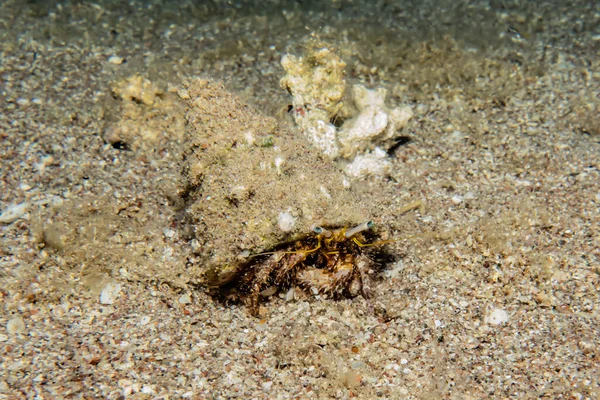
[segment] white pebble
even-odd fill
[[[461,203],[463,201],[462,197],[458,195],[454,195],[451,199],[452,202],[457,205]]]
[[[487,324],[494,325],[500,325],[508,321],[509,317],[507,312],[503,309],[495,308],[490,314],[486,316],[484,320]]]
[[[24,216],[27,212],[29,205],[26,201],[25,203],[9,205],[2,213],[0,216],[0,223],[5,223],[9,224]]]
[[[176,234],[175,230],[168,228],[164,228],[163,231],[163,233],[165,237],[170,239],[174,238]]]
[[[267,328],[267,323],[263,320],[262,320],[258,322],[255,327],[258,332],[262,332],[266,330]]]
[[[287,302],[291,301],[295,299],[295,289],[296,288],[292,287],[286,292],[285,297],[285,301]]]
[[[115,65],[121,65],[124,61],[125,60],[121,57],[116,56],[112,56],[108,58],[108,62]]]
[[[178,302],[181,304],[190,304],[192,300],[190,294],[186,293],[179,297]]]
[[[276,157],[274,162],[276,169],[277,173],[280,174],[282,173],[282,166],[283,166],[285,162],[284,158],[280,157]]]
[[[326,186],[321,185],[319,188],[321,193],[322,193],[325,198],[330,199],[331,199],[331,195],[330,194],[325,187]]]
[[[107,284],[103,289],[100,295],[100,303],[106,305],[113,304],[119,296],[122,286],[121,284],[111,282]]]
[[[255,139],[251,131],[247,131],[244,135],[245,138],[248,145],[250,146],[254,145],[255,141]]]
[[[26,328],[23,319],[20,317],[15,317],[8,321],[8,322],[6,326],[7,331],[9,335],[13,336],[15,335],[24,333]]]
[[[401,367],[397,364],[393,363],[389,364],[384,368],[388,369],[392,369],[396,371],[399,371]]]
[[[296,221],[296,220],[290,213],[286,212],[281,212],[278,216],[277,222],[280,229],[284,232],[288,232],[292,231],[295,225]]]

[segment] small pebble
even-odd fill
[[[106,285],[102,291],[100,295],[100,303],[107,305],[114,303],[118,297],[121,290],[122,286],[121,284],[111,282]]]
[[[295,299],[295,289],[296,288],[292,287],[286,292],[285,297],[285,301],[287,302],[291,301]]]
[[[13,336],[15,335],[24,333],[26,328],[23,319],[20,317],[15,317],[8,321],[8,322],[6,326],[7,331],[9,335]]]
[[[179,297],[178,302],[181,304],[190,304],[192,300],[190,294],[186,293]]]
[[[9,224],[15,221],[24,216],[27,212],[30,203],[25,202],[25,203],[9,205],[0,215],[0,223],[5,223]]]
[[[255,327],[258,332],[262,332],[266,330],[268,326],[267,325],[266,320],[262,319],[257,323]]]
[[[116,56],[111,56],[110,58],[109,56],[108,62],[115,65],[120,65],[124,62],[124,58]]]
[[[292,231],[295,225],[296,221],[296,220],[290,213],[286,212],[281,212],[278,216],[277,220],[278,226],[283,232],[288,232]]]
[[[496,308],[487,316],[486,316],[484,321],[488,324],[493,325],[500,325],[508,321],[509,317],[507,312],[506,311],[502,309]]]

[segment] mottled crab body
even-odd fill
[[[375,240],[375,236],[370,230],[374,224],[369,221],[350,229],[344,228],[329,229],[321,227],[313,227],[313,233],[293,242],[280,245],[272,251],[251,256],[249,260],[240,266],[235,276],[222,288],[245,300],[250,312],[258,316],[260,298],[296,285],[310,293],[336,298],[349,298],[361,295],[366,298],[370,297],[372,276],[377,265],[378,252],[375,248],[387,242]]]

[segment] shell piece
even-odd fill
[[[187,215],[199,244],[196,248],[196,261],[203,271],[204,283],[211,285],[221,285],[236,276],[236,272],[249,255],[261,252],[304,235],[315,225],[351,225],[368,217],[367,212],[352,189],[344,187],[344,177],[331,161],[321,156],[319,151],[312,148],[305,138],[279,126],[274,119],[263,115],[224,89],[221,83],[198,79],[185,84],[180,96],[185,105],[187,125],[185,137],[184,166],[184,183],[181,189]],[[287,213],[294,218],[294,224],[281,229],[281,212]],[[283,164],[276,160],[286,160]]]

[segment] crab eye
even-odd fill
[[[332,233],[329,230],[319,226],[314,226],[312,229],[314,233],[321,235],[327,238],[331,236]]]
[[[358,225],[353,228],[346,231],[344,235],[347,239],[363,231],[370,229],[374,227],[374,221],[370,220]]]

